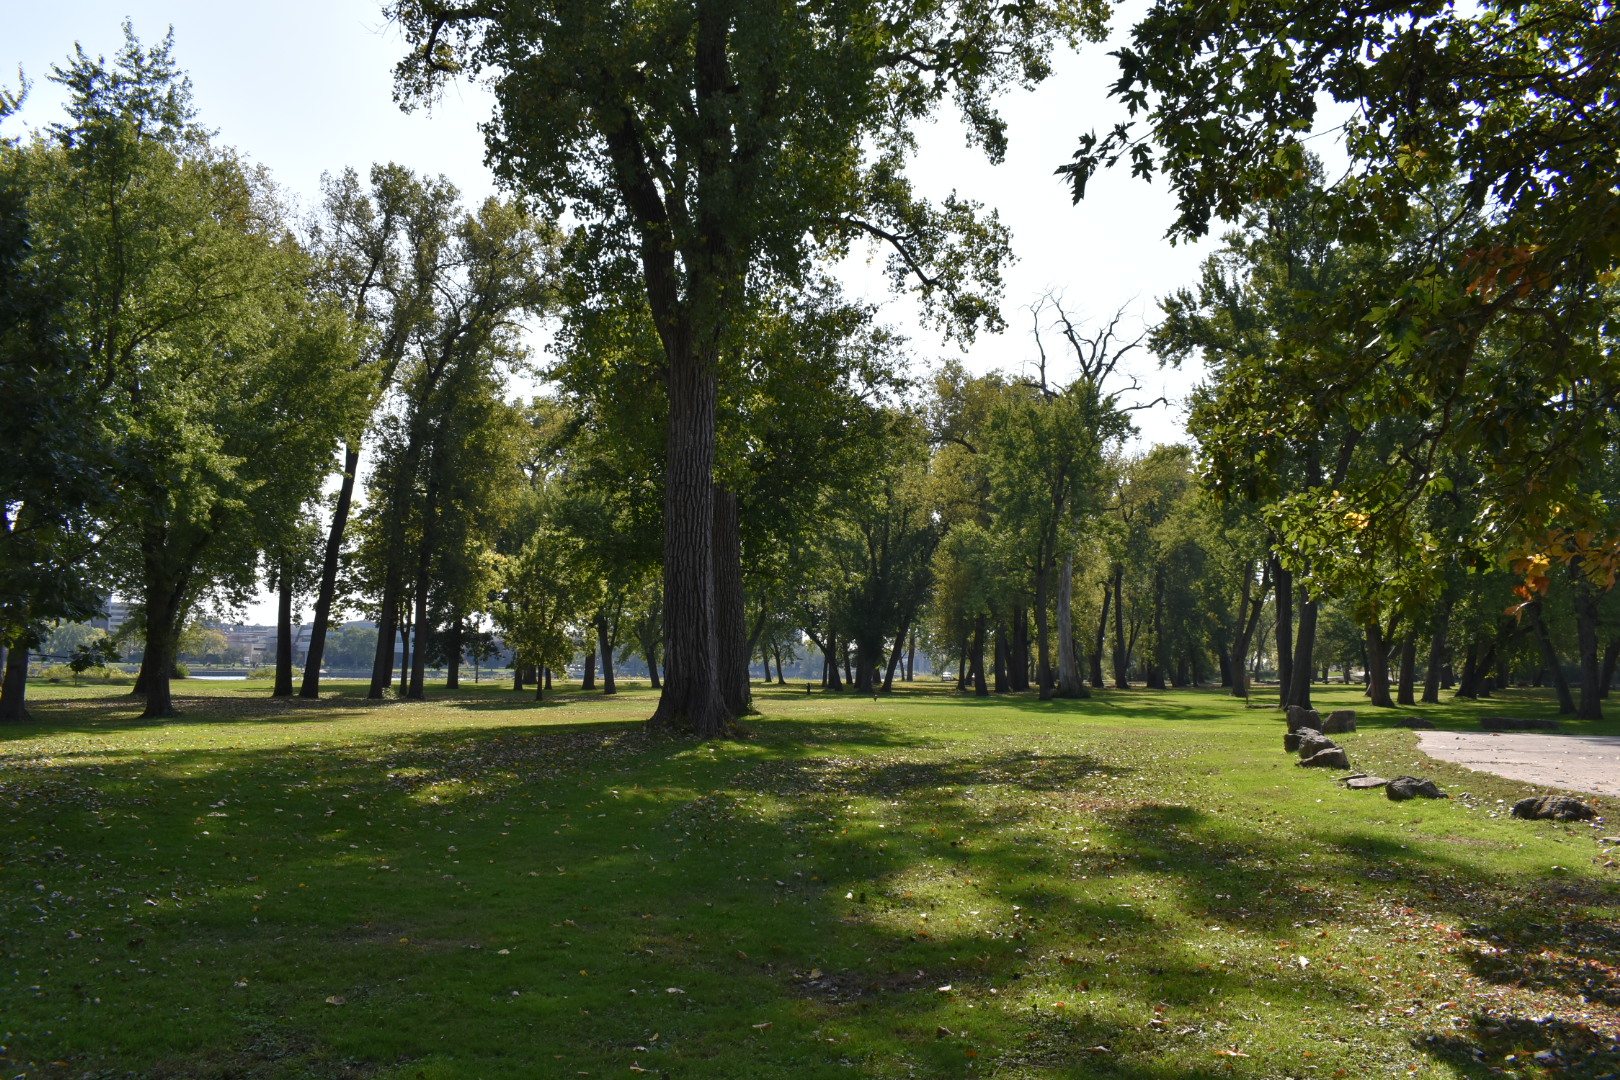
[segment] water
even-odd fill
[[[220,681],[244,681],[249,677],[245,675],[189,675],[187,678],[199,680]]]

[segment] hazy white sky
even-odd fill
[[[178,61],[191,75],[201,120],[247,156],[264,164],[307,207],[317,199],[321,173],[386,159],[451,178],[471,200],[494,190],[476,124],[490,114],[491,98],[479,87],[458,86],[430,113],[403,114],[391,99],[391,70],[403,47],[374,0],[300,0],[258,6],[181,0],[78,0],[53,5],[4,0],[0,73],[22,67],[34,86],[23,113],[0,128],[8,136],[58,120],[61,96],[46,72],[79,42],[91,53],[112,54],[121,42],[120,23],[128,15],[143,42],[155,42],[172,24]],[[913,175],[925,194],[944,195],[952,190],[996,208],[1012,230],[1017,262],[1007,275],[1005,335],[982,337],[965,355],[919,327],[906,300],[885,301],[885,317],[912,338],[915,355],[925,364],[955,353],[973,370],[1018,369],[1035,355],[1025,307],[1050,289],[1062,293],[1071,311],[1092,320],[1106,318],[1123,305],[1139,320],[1153,317],[1157,298],[1191,281],[1210,243],[1172,248],[1162,236],[1174,213],[1167,191],[1117,172],[1096,180],[1086,201],[1075,208],[1053,170],[1067,160],[1081,131],[1110,126],[1123,112],[1105,96],[1116,68],[1105,43],[1059,59],[1055,76],[1032,93],[1016,92],[1002,102],[1012,144],[1004,164],[993,167],[965,143],[960,126],[948,117],[925,131]],[[1143,398],[1182,398],[1199,373],[1162,370],[1144,353],[1133,366],[1144,387]],[[1135,414],[1145,443],[1182,439],[1181,411],[1161,407]],[[885,300],[879,254],[871,264],[846,267],[849,286],[875,300]],[[1131,2],[1117,20],[1125,28],[1141,4]],[[255,621],[269,618],[269,608],[258,605],[248,613]]]

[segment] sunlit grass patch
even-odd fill
[[[549,1075],[792,1076],[1600,1076],[1616,1070],[1620,895],[1596,828],[1510,821],[1503,809],[1524,787],[1420,758],[1411,734],[1372,722],[1344,741],[1357,765],[1430,774],[1464,798],[1400,805],[1290,764],[1276,716],[1205,692],[1105,694],[1087,703],[979,702],[916,690],[879,701],[762,689],[752,738],[701,746],[640,731],[652,696],[639,689],[613,699],[565,693],[545,708],[495,708],[511,692],[488,687],[417,705],[367,704],[341,692],[311,710],[209,686],[231,708],[212,718],[204,695],[181,722],[154,726],[91,698],[42,701],[37,724],[0,741],[2,1022],[10,1076],[67,1060],[65,1075],[488,1077]]]

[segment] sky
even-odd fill
[[[403,113],[392,100],[392,69],[404,45],[375,0],[296,0],[254,5],[182,0],[86,0],[49,4],[3,0],[0,4],[0,80],[14,87],[18,66],[33,85],[22,114],[0,125],[0,133],[11,137],[58,120],[62,95],[46,76],[79,42],[89,54],[112,55],[121,43],[125,16],[143,43],[153,43],[173,26],[177,62],[190,73],[199,119],[247,157],[268,167],[282,187],[307,209],[318,201],[321,174],[388,160],[451,179],[471,203],[495,191],[477,124],[492,112],[492,98],[481,86],[455,85],[431,112]],[[839,268],[848,290],[882,306],[882,318],[907,335],[920,369],[955,355],[972,371],[1021,371],[1036,357],[1027,307],[1048,292],[1056,293],[1083,323],[1107,319],[1123,307],[1131,334],[1156,315],[1158,298],[1192,283],[1213,242],[1173,246],[1163,236],[1175,213],[1168,191],[1119,170],[1097,178],[1078,207],[1053,170],[1068,159],[1081,132],[1111,127],[1124,111],[1105,96],[1116,70],[1106,42],[1057,58],[1055,75],[1032,92],[1012,91],[999,103],[1010,129],[1006,161],[994,167],[966,143],[961,125],[948,116],[924,129],[911,175],[922,194],[941,197],[953,191],[996,209],[1011,231],[1016,263],[1005,273],[1005,334],[981,336],[966,352],[919,325],[913,303],[887,295],[880,251]],[[1138,401],[1166,396],[1172,404],[1134,413],[1143,445],[1184,440],[1182,401],[1202,371],[1164,368],[1140,350],[1129,370],[1142,385]],[[257,602],[245,613],[250,621],[270,621],[273,605]],[[1124,4],[1115,27],[1128,27],[1141,2]]]

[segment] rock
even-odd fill
[[[1284,750],[1288,753],[1294,753],[1298,751],[1302,739],[1298,732],[1292,732],[1285,733],[1284,740]]]
[[[1368,790],[1386,786],[1390,782],[1385,778],[1376,776],[1364,775],[1350,778],[1345,781],[1347,788],[1354,790]]]
[[[1322,722],[1318,711],[1298,706],[1289,706],[1287,710],[1287,727],[1290,732],[1305,728],[1310,728],[1318,731],[1322,731]]]
[[[1344,750],[1337,746],[1330,746],[1297,763],[1301,767],[1320,767],[1336,769],[1350,769],[1348,758]]]
[[[1301,729],[1294,734],[1297,740],[1297,753],[1301,759],[1309,758],[1326,749],[1337,748],[1337,744],[1314,730],[1310,729]]]
[[[1522,799],[1514,804],[1511,811],[1512,817],[1530,820],[1543,820],[1548,819],[1563,822],[1578,820],[1589,820],[1596,817],[1596,813],[1592,807],[1572,797],[1552,795]]]
[[[1489,731],[1559,731],[1559,724],[1557,720],[1538,718],[1518,718],[1494,716],[1480,718],[1480,728]]]
[[[1432,780],[1403,775],[1388,781],[1385,786],[1386,797],[1393,801],[1400,801],[1419,797],[1435,799],[1448,797]]]
[[[1436,728],[1436,724],[1428,718],[1420,716],[1409,716],[1396,721],[1395,726],[1403,728],[1428,730]]]
[[[1357,713],[1353,710],[1335,710],[1328,715],[1322,727],[1323,732],[1328,734],[1354,732],[1356,731]]]

